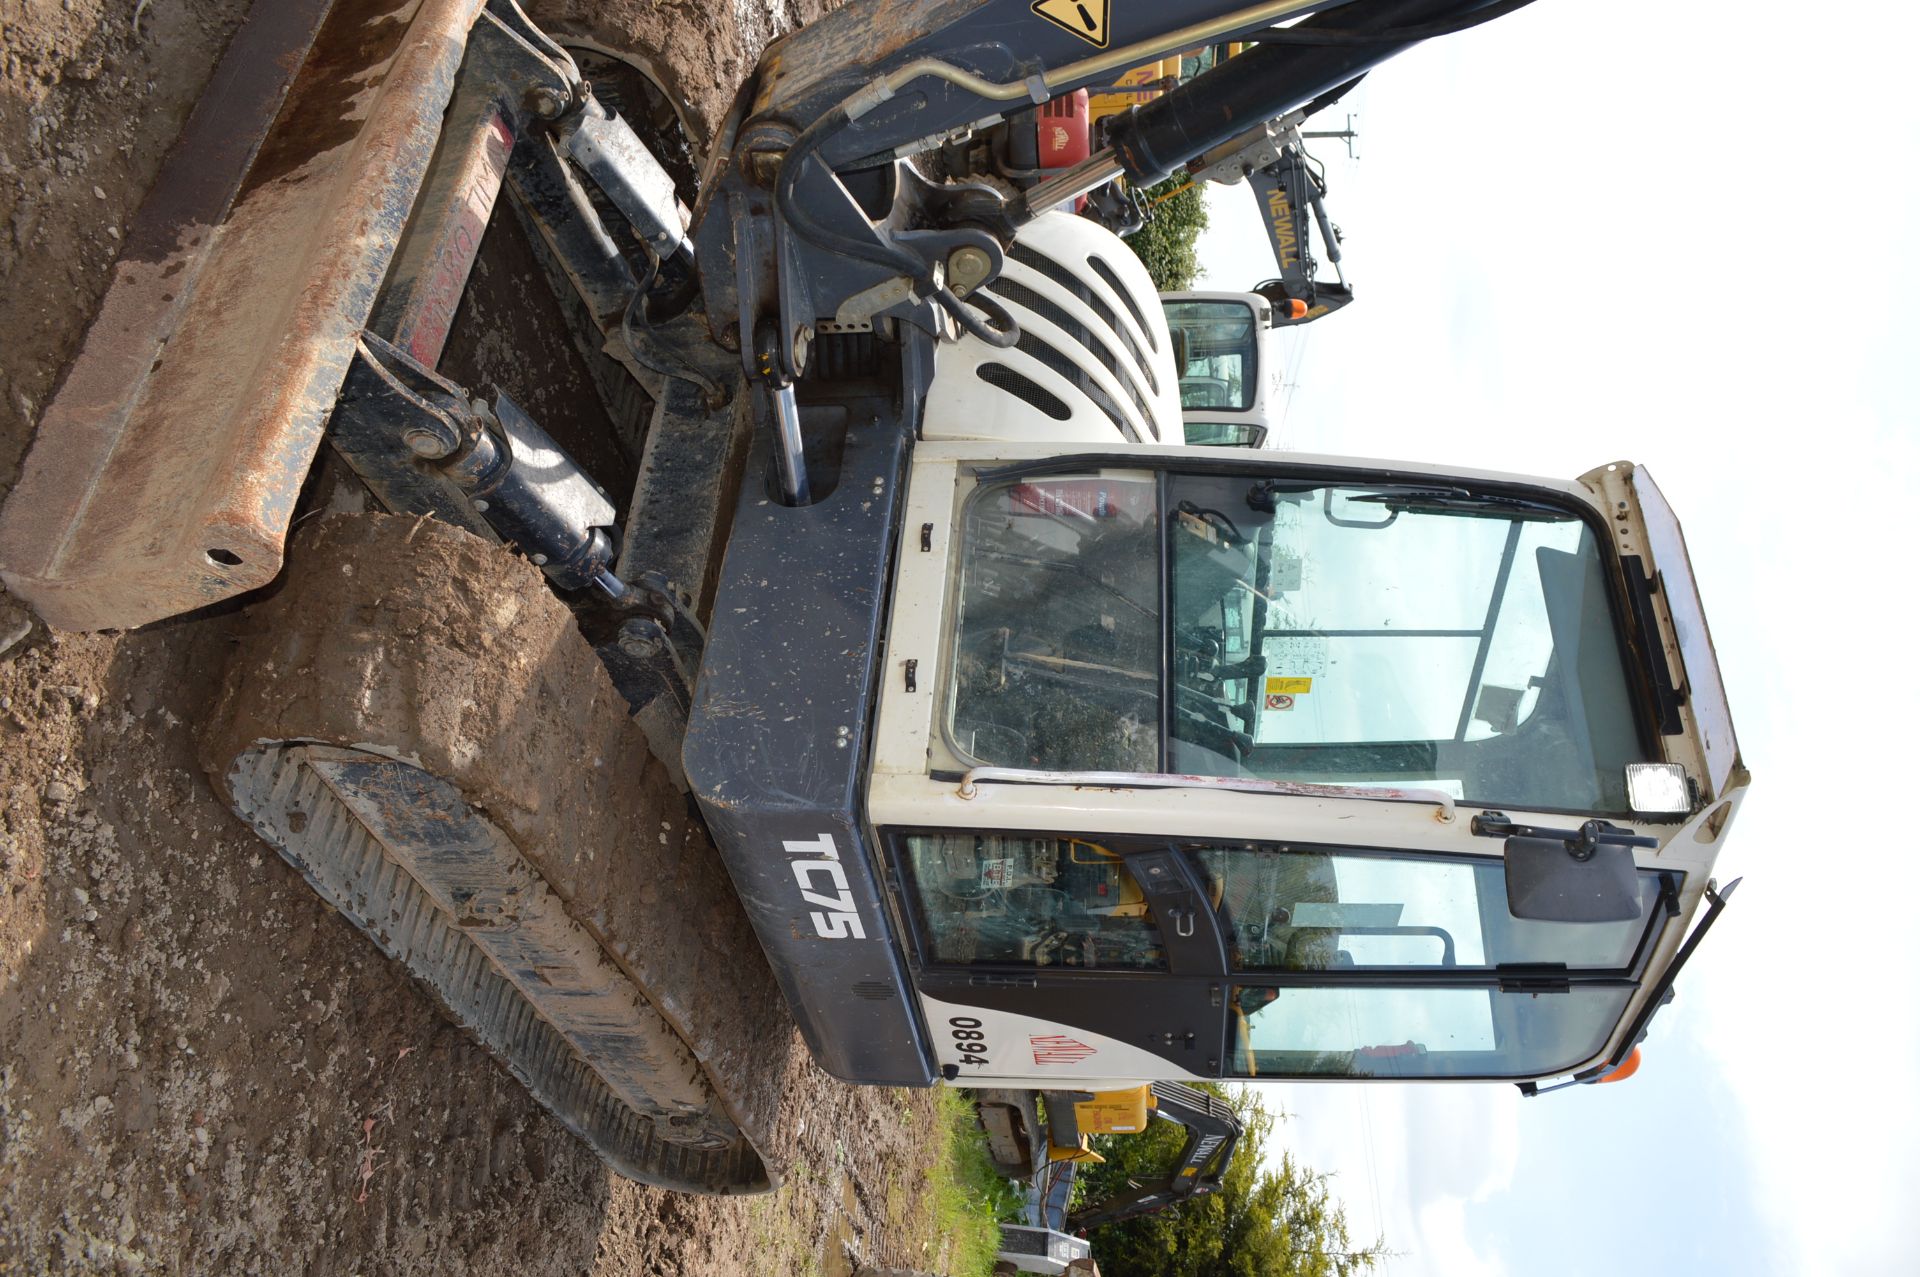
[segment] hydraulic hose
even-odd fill
[[[967,333],[998,349],[1010,349],[1017,345],[1020,335],[1017,320],[995,299],[984,292],[974,292],[964,303],[949,289],[943,286],[934,295],[935,300]],[[973,312],[976,307],[988,317],[985,321]]]
[[[1527,0],[1357,0],[1285,28],[1271,28],[1254,37],[1261,44],[1187,84],[1115,119],[1109,135],[1112,147],[1131,184],[1142,188],[1160,181],[1189,160],[1233,138],[1262,121],[1274,119],[1349,82],[1386,59],[1429,36],[1450,33],[1509,12]]]
[[[883,239],[872,241],[841,233],[815,219],[795,196],[802,165],[817,158],[817,151],[825,139],[851,121],[845,103],[827,112],[801,133],[782,161],[775,185],[775,206],[789,229],[815,247],[879,265],[925,286],[934,282],[932,263]],[[965,304],[944,284],[932,291],[932,299],[952,316],[963,330],[997,349],[1014,347],[1020,336],[1017,320],[991,297],[976,293]],[[984,320],[974,311],[975,306],[987,316]]]
[[[924,284],[932,280],[932,266],[920,257],[883,240],[873,242],[839,232],[815,219],[795,198],[800,172],[808,160],[813,160],[825,139],[851,122],[844,102],[819,117],[800,134],[781,162],[774,190],[776,208],[788,227],[802,239],[826,251],[879,265]]]

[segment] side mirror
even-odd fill
[[[1577,859],[1563,840],[1517,836],[1506,838],[1504,846],[1505,881],[1510,913],[1516,918],[1533,921],[1571,923],[1627,922],[1640,916],[1639,892],[1632,847],[1604,843],[1594,848],[1588,859]]]

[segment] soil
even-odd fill
[[[861,1263],[938,1269],[943,1257],[919,1192],[928,1172],[929,1094],[843,1087],[822,1075],[790,1032],[762,1078],[787,1181],[775,1195],[729,1200],[670,1195],[614,1177],[215,798],[196,759],[198,734],[247,619],[236,611],[115,635],[54,635],[0,593],[0,1273],[848,1274]],[[0,497],[11,487],[37,417],[94,311],[124,228],[244,11],[243,0],[0,0]],[[684,92],[695,125],[711,124],[767,39],[813,14],[815,0],[720,5],[554,2],[534,12],[573,15],[597,44],[635,43]]]

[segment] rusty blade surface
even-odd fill
[[[263,586],[277,574],[295,501],[323,434],[325,421],[434,150],[479,0],[261,0],[235,39],[131,230],[107,294],[69,374],[45,412],[18,485],[0,514],[0,577],[55,627],[73,630],[132,628]]]

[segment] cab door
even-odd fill
[[[961,778],[980,767],[1150,774],[1161,768],[1164,645],[1160,535],[1161,475],[1127,460],[1020,475],[1019,448],[995,462],[979,446],[921,445],[905,514],[908,540],[899,565],[868,806],[887,853],[892,899],[937,1059],[958,1079],[1034,1080],[1035,1085],[1218,1074],[1223,1034],[1225,955],[1199,876],[1167,840],[1124,820],[1077,825],[1072,803],[1054,806],[1030,826],[976,827],[982,812],[956,793]]]
[[[1055,1086],[1103,1078],[1215,1077],[1222,1073],[1227,950],[1215,917],[1219,893],[1204,877],[1197,861],[1165,840],[1114,834],[1004,833],[927,829],[890,831],[886,839],[904,889],[917,983],[942,1067],[953,1080],[1023,1081]]]

